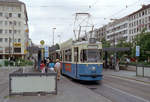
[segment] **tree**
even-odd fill
[[[142,61],[147,60],[150,56],[150,32],[144,32],[147,30],[143,29],[141,33],[142,34],[137,35],[134,42],[136,46],[137,45],[140,46],[140,53],[139,60]],[[134,49],[133,48],[134,52],[133,50],[134,54],[135,54],[135,46],[133,47]]]
[[[102,46],[103,48],[110,47],[110,42],[108,40],[107,42],[105,38],[103,38],[102,41]]]
[[[120,40],[116,46],[118,48],[124,48],[129,47],[131,49],[132,45],[130,42],[125,42],[124,40]],[[122,52],[118,52],[117,55],[119,58],[124,56],[125,55],[130,56],[131,54],[131,50],[130,51]]]

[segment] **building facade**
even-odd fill
[[[116,44],[121,40],[125,41],[126,42],[132,42],[138,33],[139,35],[143,29],[146,29],[146,32],[150,32],[150,4],[148,5],[143,5],[141,9],[137,10],[137,11],[130,14],[122,18],[113,20],[112,18],[113,21],[104,26],[94,30],[97,33],[94,33],[96,38],[100,39],[103,37],[101,36],[99,35],[104,35],[106,39],[106,40],[111,42],[111,45],[115,45]]]
[[[129,41],[128,32],[128,17],[126,17],[119,19],[115,19],[114,21],[109,23],[106,28],[106,41],[110,41],[111,43],[111,45],[117,44],[119,40],[122,40],[128,42]]]
[[[150,32],[150,4],[148,5],[143,5],[142,8],[135,12],[129,15],[128,14],[128,18],[129,24],[128,22],[129,28],[129,36],[131,43],[137,34],[138,34],[145,28],[147,32]]]
[[[26,9],[26,7],[24,3],[17,0],[0,0],[0,59],[4,58],[15,57],[24,57],[27,53],[27,49],[29,36],[28,25],[28,19]]]
[[[103,26],[98,29],[95,29],[94,32],[95,39],[96,37],[98,41],[102,41],[102,39],[106,37],[106,25]]]

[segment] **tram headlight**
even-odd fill
[[[92,71],[96,71],[96,68],[94,67],[91,68]]]

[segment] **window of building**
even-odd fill
[[[9,33],[7,32],[9,31],[5,30],[5,34]]]
[[[9,17],[12,17],[12,13],[9,13]]]
[[[0,25],[3,25],[3,21],[0,21]]]
[[[3,42],[3,38],[0,38],[0,42]]]
[[[14,42],[17,42],[17,39],[15,39]]]
[[[17,30],[14,30],[14,34],[18,33],[17,32]]]
[[[18,25],[21,26],[21,22],[18,22]]]
[[[5,21],[5,25],[8,25],[8,23],[9,22]]]
[[[147,15],[147,10],[145,10],[145,15]]]
[[[19,12],[18,17],[21,18],[21,14]]]
[[[147,24],[147,17],[145,17],[145,24]]]
[[[17,23],[16,21],[13,22],[15,26]]]
[[[9,21],[9,25],[12,25],[12,21]]]
[[[142,13],[142,16],[144,16],[145,12],[144,14],[144,10]]]
[[[1,30],[0,28],[0,34],[4,33],[3,32],[2,28]]]
[[[141,13],[139,13],[139,17],[141,17]]]
[[[19,35],[21,32],[21,30],[18,30]]]
[[[14,48],[14,52],[17,53],[21,53],[21,48]]]
[[[5,38],[5,42],[8,42],[8,38]]]
[[[12,32],[12,30],[9,30],[9,34],[13,33]]]
[[[3,13],[1,11],[0,14],[1,18],[3,15]]]
[[[21,42],[21,39],[19,37],[18,42]]]

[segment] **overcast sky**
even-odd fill
[[[92,16],[92,18],[95,28],[98,28],[109,22],[111,18],[120,18],[129,14],[137,10],[141,7],[142,4],[150,4],[150,0],[19,0],[22,1],[26,4],[29,21],[29,35],[32,40],[34,44],[40,44],[40,40],[44,40],[47,45],[52,45],[52,38],[53,32],[52,28],[56,28],[55,33],[55,43],[59,43],[59,38],[56,36],[61,35],[61,42],[62,42],[69,39],[70,38],[74,37],[73,30],[73,25],[74,21],[75,13],[84,12],[90,13]]]

